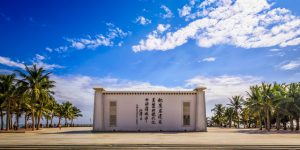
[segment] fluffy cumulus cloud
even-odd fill
[[[15,67],[23,69],[25,68],[24,64],[18,61],[14,61],[12,60],[8,57],[6,57],[0,56],[0,64],[12,67]]]
[[[50,70],[58,68],[64,68],[63,66],[55,64],[50,64],[43,62],[44,58],[45,60],[46,58],[47,57],[37,54],[36,55],[32,60],[31,63],[34,64],[35,64],[39,67],[43,67],[45,69]],[[7,57],[0,56],[0,64],[11,67],[17,67],[15,68],[25,69],[25,65],[23,65],[27,63],[23,62],[22,62],[11,60],[11,58]]]
[[[167,6],[163,5],[162,4],[161,9],[165,10],[163,11],[165,12],[161,14],[162,18],[166,18],[164,19],[169,18],[175,17],[174,16],[172,12]]]
[[[185,6],[187,5],[183,6],[183,8],[182,9],[178,9],[179,15],[181,17],[183,17],[189,15],[191,12],[191,7],[189,6]]]
[[[45,50],[49,52],[53,52],[54,51],[60,53],[65,52],[70,48],[74,48],[78,50],[87,49],[94,49],[101,46],[121,46],[123,42],[122,39],[123,39],[132,33],[129,31],[124,31],[120,28],[111,23],[106,23],[107,29],[108,30],[106,34],[88,35],[84,37],[80,38],[66,38],[67,42],[71,43],[70,44],[65,46],[60,46],[56,48],[54,48],[46,47]]]
[[[212,62],[216,60],[216,58],[214,57],[209,57],[202,59],[202,61],[207,62]]]
[[[233,76],[224,75],[220,76],[212,77],[198,76],[194,77],[186,81],[186,86],[193,87],[199,86],[203,86],[207,87],[206,92],[208,101],[221,100],[225,100],[225,101],[230,97],[234,95],[240,95],[245,96],[246,94],[245,90],[246,91],[248,91],[250,86],[257,84],[261,82],[261,78],[257,77],[249,76]]]
[[[75,48],[76,49],[94,49],[100,46],[108,46],[121,45],[119,44],[123,41],[119,40],[122,39],[129,35],[130,33],[131,32],[126,32],[121,29],[113,24],[112,23],[108,23],[106,24],[108,27],[108,32],[106,35],[100,34],[93,36],[93,37],[89,35],[85,38],[70,39],[66,39],[71,43],[71,47]]]
[[[253,48],[279,46],[283,47],[288,46],[300,45],[300,21],[299,17],[292,14],[290,10],[283,8],[273,8],[274,5],[269,4],[267,0],[206,0],[199,4],[195,4],[194,1],[181,10],[181,11],[190,9],[186,7],[190,7],[192,11],[185,11],[184,15],[181,15],[188,21],[187,25],[172,32],[171,31],[160,35],[151,33],[144,39],[140,40],[139,44],[132,47],[134,51],[155,50],[168,50],[173,49],[186,43],[190,40],[195,40],[198,46],[207,48],[215,45],[224,44],[245,48]]]
[[[281,63],[279,66],[281,70],[293,70],[300,67],[300,60],[291,60],[293,61],[289,61]]]
[[[135,22],[141,24],[142,25],[146,25],[151,23],[151,20],[148,19],[142,16],[138,16],[140,17],[137,17]]]

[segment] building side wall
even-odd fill
[[[106,131],[155,131],[195,131],[196,127],[195,117],[196,105],[196,94],[103,94],[104,104],[104,126],[103,130]],[[117,101],[117,126],[109,126],[109,101]],[[190,126],[184,126],[183,124],[183,102],[190,102]],[[163,100],[162,105],[162,115],[161,124],[159,124],[158,113],[159,115],[159,104],[158,99],[160,98]],[[145,116],[145,106],[146,98],[150,99],[149,100],[148,110],[149,118],[146,123]],[[155,124],[152,123],[152,101],[155,97]],[[139,113],[140,109],[142,110],[142,117]]]

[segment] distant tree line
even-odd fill
[[[20,122],[19,123],[19,118],[23,116],[24,118],[24,128],[26,129],[30,127],[32,130],[39,129],[41,125],[41,120],[45,118],[46,122],[45,127],[54,127],[53,122],[54,117],[58,117],[58,126],[62,125],[60,120],[65,119],[65,126],[70,126],[74,125],[74,120],[82,116],[81,110],[68,101],[61,104],[56,101],[54,97],[55,93],[51,90],[55,87],[55,82],[48,76],[52,73],[46,71],[42,67],[38,67],[35,65],[29,67],[25,65],[25,71],[21,70],[16,70],[16,74],[0,74],[0,104],[1,130],[9,130],[13,129],[18,130]],[[6,126],[4,128],[4,122],[6,122]],[[31,124],[28,122],[31,121]]]
[[[283,129],[285,130],[289,129],[293,131],[299,131],[300,105],[300,83],[280,84],[275,82],[274,84],[262,83],[259,85],[251,86],[249,91],[247,91],[247,95],[245,99],[241,96],[232,96],[232,98],[229,98],[229,103],[225,106],[221,104],[216,104],[211,111],[214,113],[208,122],[210,126],[228,127],[231,128],[233,122],[233,126],[237,128],[241,128],[241,124],[245,128],[259,128],[261,131],[264,127],[269,132],[273,127],[277,130]]]

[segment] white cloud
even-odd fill
[[[170,25],[168,24],[163,25],[165,24],[158,24],[157,29],[157,31],[161,33],[169,29],[170,27]]]
[[[280,69],[283,70],[293,70],[299,67],[300,65],[300,60],[292,60],[294,61],[285,62],[280,65]]]
[[[216,58],[214,57],[207,57],[209,58],[205,58],[201,61],[209,62],[212,62],[216,60]]]
[[[191,12],[191,7],[190,7],[186,5],[181,9],[178,9],[179,15],[181,17],[183,17],[189,15]]]
[[[49,70],[58,69],[56,68],[60,69],[65,67],[60,65],[54,64],[48,64],[41,61],[36,61],[38,62],[33,62],[33,64],[35,64],[39,67],[43,67],[44,69]]]
[[[108,26],[108,32],[106,35],[100,34],[96,35],[93,37],[89,35],[85,38],[79,38],[71,39],[67,39],[71,44],[70,48],[71,47],[72,47],[79,50],[82,49],[94,49],[100,46],[110,46],[119,45],[120,41],[121,43],[120,39],[122,39],[132,33],[130,32],[124,32],[123,30],[111,23],[107,23],[106,25]]]
[[[45,58],[46,57],[39,54],[36,54],[36,59],[39,60],[44,60]]]
[[[41,55],[37,54],[35,58],[32,59],[32,64],[36,64],[39,67],[43,67],[45,69],[50,70],[58,68],[63,68],[65,67],[55,64],[48,64],[42,61],[43,59],[44,61],[45,57]],[[11,60],[9,57],[4,57],[0,56],[0,64],[1,64],[11,67],[15,67],[23,69],[25,69],[25,65],[23,65],[27,63],[23,63],[16,61]]]
[[[300,33],[300,20],[298,16],[294,16],[290,11],[284,8],[270,8],[274,5],[269,4],[266,0],[224,0],[220,1],[212,0],[207,0],[199,5],[194,5],[200,9],[195,12],[191,13],[191,15],[198,13],[191,22],[187,25],[173,32],[167,32],[162,35],[153,35],[152,32],[144,39],[140,40],[139,44],[132,47],[134,51],[155,50],[168,50],[173,49],[186,43],[190,40],[195,40],[198,46],[207,48],[216,45],[225,44],[245,48],[253,48],[279,46],[283,47],[287,46],[298,45],[300,41],[299,39]]]
[[[141,24],[142,25],[146,25],[151,23],[151,20],[148,19],[142,16],[141,16],[137,17],[137,18],[135,22]]]
[[[161,9],[163,9],[165,11],[162,15],[161,13],[162,18],[172,18],[173,17],[173,13],[172,12],[167,6],[163,5],[162,4]]]
[[[247,91],[248,90],[250,86],[257,84],[261,82],[261,78],[257,77],[249,76],[235,76],[221,75],[223,76],[209,77],[201,76],[197,76],[186,81],[186,85],[189,86],[194,87],[199,86],[203,86],[207,87],[206,92],[207,97],[207,101],[220,100],[227,100],[227,98],[232,96],[235,95],[241,95],[245,96],[245,91]]]
[[[0,56],[0,64],[7,65],[5,66],[15,67],[23,69],[25,68],[24,64],[20,62],[11,60],[9,57],[4,57]]]
[[[49,52],[52,52],[54,50],[52,48],[48,47],[46,47],[45,50]]]

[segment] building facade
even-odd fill
[[[205,103],[205,87],[199,87],[192,91],[106,91],[102,88],[95,88],[94,107],[93,130],[96,131],[207,131]]]

